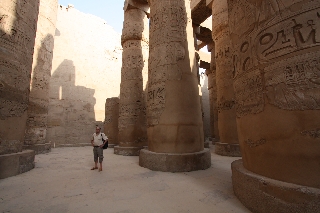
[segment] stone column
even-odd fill
[[[148,19],[146,14],[148,10],[148,4],[133,0],[126,0],[124,8],[124,22],[122,34],[122,43],[123,49],[122,62],[119,109],[119,146],[114,146],[114,153],[120,155],[139,155],[140,149],[147,145],[146,107],[145,89],[146,89],[148,66]]]
[[[51,149],[51,144],[46,142],[47,123],[49,99],[49,83],[51,75],[52,61],[53,57],[54,37],[56,26],[55,27],[56,22],[58,5],[58,0],[40,0],[39,13],[37,27],[37,31],[34,50],[31,78],[29,100],[27,125],[23,149],[30,149],[35,150],[36,154],[49,152]]]
[[[218,119],[217,98],[217,92],[216,77],[216,73],[215,52],[215,46],[214,42],[210,44],[208,44],[208,51],[211,52],[211,56],[210,69],[206,69],[206,74],[208,77],[208,88],[209,92],[210,108],[210,121],[212,137],[213,138],[212,143],[213,144],[220,141],[219,131],[218,124]]]
[[[148,87],[147,115],[148,117],[148,149],[141,150],[139,160],[139,165],[154,170],[174,172],[179,172],[196,170],[209,168],[211,164],[211,157],[209,149],[204,149],[204,142],[200,101],[199,100],[199,94],[193,34],[191,19],[190,0],[160,1],[150,0],[150,51],[149,64]]]
[[[243,159],[232,164],[232,178],[235,195],[253,212],[320,212],[320,88],[320,1],[291,1],[238,1],[228,0],[230,30],[235,50],[233,58],[235,77],[234,84],[237,108],[239,138]]]
[[[36,32],[38,12],[39,12],[39,1],[15,0],[2,0],[0,7],[0,71],[0,141],[0,178],[10,177],[32,169],[34,166],[34,151],[27,151],[21,152],[23,144],[27,118],[27,112],[30,82],[30,75],[32,67],[32,61]]]
[[[215,44],[216,79],[217,91],[218,126],[219,130],[220,142],[215,142],[215,153],[226,156],[241,156],[240,147],[239,145],[236,121],[236,113],[235,98],[233,86],[233,78],[234,76],[232,62],[232,54],[231,56],[232,47],[230,37],[228,22],[228,11],[227,0],[221,0],[219,1],[215,0],[212,4],[212,34]]]
[[[119,98],[113,97],[114,98],[110,98],[106,99],[105,110],[104,132],[107,135],[108,139],[108,144],[110,148],[112,148],[117,145],[118,145],[118,137],[119,131],[118,127],[119,113]]]

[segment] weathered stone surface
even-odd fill
[[[201,73],[200,77],[200,81],[202,96],[202,106],[203,118],[203,122],[204,136],[205,140],[209,138],[212,138],[212,135],[210,125],[210,103],[208,85],[208,77],[203,73]]]
[[[35,45],[35,51],[33,57],[33,63],[31,77],[27,124],[24,142],[24,148],[31,149],[35,148],[36,154],[50,151],[45,144],[47,127],[49,96],[49,84],[51,75],[54,41],[54,36],[56,28],[56,21],[58,6],[58,0],[40,0],[39,13],[37,25],[37,31]],[[40,144],[44,146],[36,146]],[[43,151],[39,150],[43,147]]]
[[[224,156],[237,157],[241,157],[241,152],[239,144],[232,144],[217,142],[215,142],[215,153]]]
[[[139,156],[140,150],[144,147],[126,147],[114,146],[114,154],[126,156]]]
[[[0,154],[7,154],[21,151],[24,137],[27,114],[27,110],[29,97],[30,76],[36,31],[36,27],[39,5],[39,0],[32,1],[22,0],[23,1],[11,0],[2,0],[0,8],[0,71],[1,69],[0,78]]]
[[[106,99],[105,110],[105,111],[104,132],[108,138],[108,147],[112,148],[119,143],[118,138],[119,131],[118,127],[119,113],[119,98],[113,97],[114,98],[110,98]]]
[[[254,173],[277,180],[310,187],[320,188],[320,137],[317,133],[320,126],[320,111],[319,59],[320,53],[319,49],[320,41],[319,9],[320,1],[249,1],[229,1],[229,21],[231,37],[235,46],[234,59],[234,84],[237,108],[237,119],[239,138],[243,155],[243,164],[246,169]]]
[[[148,120],[148,142],[149,150],[154,152],[175,153],[195,152],[203,150],[203,137],[201,111],[199,96],[196,61],[194,53],[193,30],[191,24],[190,7],[186,1],[180,1],[168,2],[153,1],[149,2],[151,6],[150,29],[150,47],[149,70],[148,93],[148,104],[147,108]]]
[[[119,109],[119,146],[114,147],[114,153],[127,155],[127,152],[122,150],[132,149],[134,151],[128,151],[132,154],[139,154],[135,149],[140,149],[147,144],[146,108],[146,97],[145,93],[148,76],[148,53],[149,49],[148,44],[148,19],[144,10],[136,7],[129,7],[127,4],[134,2],[135,1],[126,1],[126,5],[124,14],[124,20],[122,36],[122,44],[123,48],[121,76],[120,96]],[[144,7],[149,7],[146,3]]]
[[[279,181],[255,174],[249,171],[243,167],[242,160],[238,160],[231,163],[233,189],[235,194],[246,207],[253,212],[258,213],[267,213],[271,212],[278,213],[313,213],[320,212],[320,189]]]
[[[171,172],[187,172],[199,170],[204,170],[210,168],[211,164],[211,154],[209,149],[205,148],[203,151],[191,153],[180,153],[182,154],[174,153],[158,153],[152,152],[146,149],[140,150],[139,163],[140,166],[156,171]]]
[[[192,18],[193,23],[199,25],[203,22],[209,17],[211,16],[211,8],[209,4],[210,1],[206,0],[191,0],[191,2]]]
[[[0,155],[0,179],[2,179],[20,174],[28,171],[34,168],[34,164],[35,152],[32,150],[24,150],[24,151],[17,153],[15,153]]]
[[[46,143],[51,142],[52,146],[81,146],[84,144],[90,144],[90,138],[94,131],[95,125],[103,126],[102,122],[105,116],[105,99],[113,97],[118,97],[120,92],[121,64],[121,36],[117,33],[103,20],[92,15],[82,13],[71,7],[60,6],[58,10],[57,27],[55,34],[55,44],[52,73],[51,74],[49,95],[48,126]]]
[[[215,44],[215,55],[216,73],[217,101],[218,118],[219,138],[222,143],[235,144],[239,144],[238,139],[237,127],[236,122],[236,115],[235,96],[233,86],[233,79],[234,75],[233,64],[232,51],[233,45],[232,47],[230,36],[228,22],[228,9],[227,0],[223,0],[219,1],[213,1],[212,6],[212,36],[214,40]],[[216,154],[226,154],[226,152],[221,153],[217,152],[222,149],[216,149]]]
[[[206,70],[206,74],[208,77],[208,88],[209,94],[210,114],[210,126],[211,134],[212,138],[214,138],[213,142],[220,141],[218,123],[218,118],[217,99],[216,80],[216,75],[215,77],[216,70],[213,70],[209,69],[211,70]]]
[[[164,169],[168,171],[180,171],[188,168],[185,164],[184,154],[195,156],[193,160],[196,160],[198,156],[194,153],[202,152],[204,148],[203,123],[201,113],[201,105],[199,99],[199,95],[197,71],[191,15],[190,2],[182,0],[176,1],[153,1],[149,1],[150,7],[150,47],[148,89],[147,113],[148,119],[148,147],[149,151],[148,156],[141,154],[144,150],[140,152],[140,164],[151,169],[158,169],[152,165],[158,162],[158,168],[166,168],[165,161],[158,161],[156,159],[158,155],[164,155],[177,154],[175,158],[176,164],[171,168]],[[147,157],[155,160],[148,163]],[[195,170],[201,168],[190,166]]]
[[[34,150],[35,152],[35,154],[43,154],[47,153],[51,151],[51,143],[47,143],[43,144],[39,144],[27,145],[23,145],[23,150]]]

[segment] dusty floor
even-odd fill
[[[104,151],[105,158],[102,172],[89,170],[93,165],[92,147],[68,148],[56,148],[47,154],[37,155],[35,169],[17,176],[0,180],[0,212],[78,212],[101,212],[136,213],[152,212],[179,213],[185,212],[244,213],[250,212],[234,197],[232,189],[230,163],[239,158],[225,157],[214,154],[214,146],[211,146],[212,158],[212,167],[207,170],[184,173],[168,173],[151,171],[138,165],[138,157],[130,157],[114,155],[112,148]]]

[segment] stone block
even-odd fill
[[[219,155],[225,156],[236,157],[242,157],[239,144],[232,144],[217,142],[215,142],[215,153]]]
[[[20,174],[28,171],[34,168],[35,164],[34,163],[35,155],[35,151],[31,150],[27,150],[20,152],[11,154],[1,155],[0,156],[0,179],[2,179]]]
[[[238,160],[231,163],[233,189],[235,194],[242,203],[251,211],[257,213],[308,213],[313,213],[320,212],[320,189],[284,182],[268,178],[251,172],[244,168],[242,160]]]
[[[205,148],[203,151],[192,153],[175,154],[173,153],[158,153],[152,152],[146,149],[140,150],[139,161],[139,165],[148,169],[156,171],[171,172],[187,172],[199,170],[204,170],[210,168],[211,164],[211,154],[209,149]]]

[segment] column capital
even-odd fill
[[[147,1],[141,0],[126,0],[124,4],[123,10],[126,11],[132,9],[139,9],[145,12],[149,18],[150,9]]]

